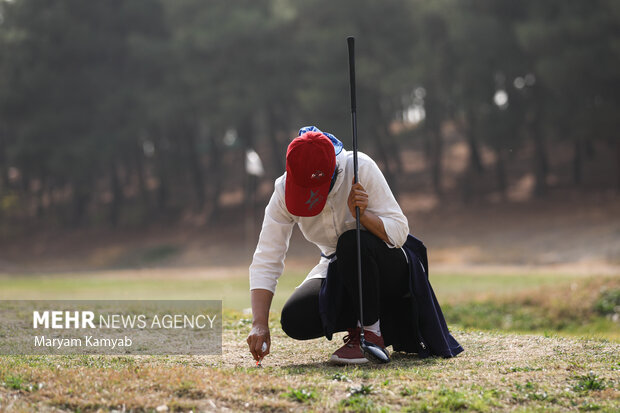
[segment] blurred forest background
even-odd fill
[[[228,1],[180,0],[111,0],[92,2],[80,0],[0,0],[0,236],[6,239],[44,229],[89,228],[143,228],[156,223],[180,223],[221,228],[241,222],[249,210],[259,218],[274,179],[283,173],[286,147],[301,126],[313,125],[335,134],[350,148],[350,123],[346,35],[357,37],[358,117],[361,150],[375,157],[399,199],[425,194],[429,208],[440,205],[508,204],[569,193],[568,200],[600,193],[612,200],[620,190],[620,2],[609,0],[433,0],[339,0],[250,0]]]

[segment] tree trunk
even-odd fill
[[[124,149],[122,156],[118,159],[117,166],[117,172],[118,178],[121,188],[125,188],[132,187],[134,182],[135,170],[135,165],[132,157],[130,151],[125,152]]]
[[[163,213],[167,209],[170,191],[169,191],[166,173],[166,167],[164,159],[160,159],[159,166],[157,170],[158,174],[157,204],[160,212]]]
[[[29,163],[27,166],[22,164],[23,165],[19,165],[19,170],[20,172],[18,188],[23,194],[25,199],[29,198],[30,192],[30,186],[32,170],[28,169],[32,166]]]
[[[462,200],[464,204],[468,204],[472,201],[474,188],[473,187],[474,173],[473,169],[471,165],[467,166],[461,179],[461,184],[460,182]]]
[[[573,171],[573,183],[576,185],[581,185],[583,176],[583,148],[582,139],[578,138],[574,143]]]
[[[249,149],[254,149],[254,144],[252,122],[250,118],[245,118],[240,124],[238,130],[239,138],[241,139],[242,145],[240,145],[241,152],[242,184],[244,188],[244,204],[248,210],[251,208],[252,201],[254,198],[254,194],[256,187],[248,184],[248,179],[245,167],[246,154]]]
[[[157,142],[155,164],[156,174],[158,182],[157,193],[157,208],[160,213],[165,213],[168,207],[170,193],[168,171],[168,161],[164,143],[160,136],[160,140]]]
[[[136,176],[138,181],[140,197],[140,201],[145,210],[149,211],[150,207],[149,191],[146,184],[145,167],[144,163],[143,150],[140,145],[136,145],[132,155],[134,159]]]
[[[36,217],[39,221],[44,223],[44,221],[46,210],[44,203],[46,188],[48,186],[49,174],[43,171],[39,180],[39,184],[38,188],[36,188],[34,196],[35,198],[34,200],[36,204],[35,211]]]
[[[476,136],[476,120],[474,114],[470,111],[468,111],[467,116],[468,129],[465,135],[467,142],[469,150],[469,162],[474,171],[478,173],[484,173],[484,168],[482,163]]]
[[[273,177],[274,179],[280,176],[285,170],[285,158],[286,146],[280,143],[278,139],[278,133],[279,129],[277,115],[274,107],[267,109],[268,125],[268,137],[272,153],[272,161],[276,170]]]
[[[248,253],[252,248],[255,243],[256,221],[256,196],[259,180],[257,176],[248,174],[245,168],[246,156],[248,150],[255,150],[255,144],[254,140],[255,136],[252,119],[249,115],[240,123],[238,131],[242,142],[241,151],[242,184],[244,189],[244,201],[243,205],[244,209],[245,237],[245,248]]]
[[[502,200],[506,199],[507,183],[504,152],[500,149],[497,149],[496,152],[496,164],[495,164],[497,180],[498,187]]]
[[[1,128],[0,131],[0,194],[4,191],[9,187],[8,168],[8,161],[6,155],[6,128]]]
[[[442,177],[443,139],[441,132],[442,117],[441,104],[435,96],[435,91],[431,90],[425,102],[426,116],[424,122],[424,150],[431,174],[431,184],[434,192],[439,198],[443,198]]]
[[[384,166],[383,173],[387,181],[390,185],[395,197],[397,197],[398,190],[397,188],[398,184],[396,181],[395,176],[392,170],[391,160],[389,155],[389,151],[385,142],[385,139],[382,139],[381,135],[381,131],[376,131],[379,135],[379,139],[375,139],[380,158]]]
[[[214,178],[209,180],[210,184],[210,199],[211,211],[208,220],[209,223],[216,222],[219,217],[220,211],[220,198],[222,186],[221,157],[221,153],[217,133],[213,133],[210,137],[210,156],[208,174],[208,176]]]
[[[119,223],[120,211],[122,206],[123,200],[123,189],[120,180],[118,176],[118,167],[116,161],[112,161],[110,167],[110,177],[109,175],[110,182],[109,184],[112,195],[112,199],[110,203],[109,216],[109,222],[112,227],[116,227]]]
[[[432,133],[425,133],[423,139],[423,149],[425,156],[426,160],[431,160],[433,157],[433,142]]]
[[[48,200],[48,204],[45,213],[45,218],[48,222],[54,220],[56,213],[56,206],[55,201],[53,196],[54,190],[54,184],[52,179],[46,179],[43,188],[43,196]]]
[[[616,181],[617,179],[616,186],[616,190],[619,195],[620,193],[620,140],[616,140]]]
[[[32,164],[28,163],[17,166],[20,172],[18,186],[16,186],[16,190],[20,199],[20,204],[27,206],[31,204],[32,198],[32,194],[30,188],[32,173],[30,169]],[[32,213],[31,208],[25,207],[19,214],[25,217],[31,217]]]
[[[85,180],[79,180],[73,183],[73,190],[72,213],[70,220],[71,226],[78,227],[82,225],[86,216],[88,204],[91,198],[92,192],[89,181]]]
[[[380,95],[375,91],[368,90],[367,93],[371,96],[370,100],[372,104],[372,109],[376,117],[375,121],[376,123],[374,129],[377,136],[376,142],[384,165],[385,171],[384,171],[386,179],[390,185],[394,196],[398,199],[399,187],[398,177],[402,175],[402,162],[400,158],[400,151],[397,144],[389,132],[386,122],[382,113],[383,111],[380,104]]]
[[[595,158],[596,154],[596,147],[595,147],[593,138],[585,138],[587,139],[583,139],[583,148],[585,155],[588,160],[591,160]]]
[[[542,135],[539,129],[539,121],[537,120],[532,126],[532,138],[534,141],[535,149],[534,166],[535,182],[534,195],[537,197],[544,197],[546,194],[548,189],[546,180],[548,172],[548,164],[546,150]]]
[[[443,144],[443,140],[440,128],[434,128],[431,132],[432,140],[432,156],[431,165],[432,181],[433,189],[436,195],[441,199],[443,195],[442,184],[442,166]]]
[[[383,121],[381,124],[382,137],[386,140],[388,149],[392,155],[393,160],[395,167],[395,171],[397,176],[402,176],[404,170],[401,155],[401,150],[400,146],[398,142],[390,132],[388,127]]]
[[[200,210],[203,208],[205,200],[205,188],[204,177],[200,157],[196,145],[196,137],[194,132],[194,128],[186,128],[185,142],[188,159],[188,167],[193,183],[197,209]]]

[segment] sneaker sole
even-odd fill
[[[334,364],[343,365],[356,364],[354,365],[360,364],[364,364],[369,362],[368,359],[364,358],[351,359],[341,358],[333,354],[332,355],[330,359],[330,362]]]

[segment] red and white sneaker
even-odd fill
[[[332,354],[330,361],[335,364],[361,364],[368,363],[368,359],[365,358],[360,348],[360,327],[353,329],[348,329],[348,334],[343,339],[345,344]],[[365,340],[381,347],[381,348],[385,348],[384,342],[382,336],[376,336],[372,331],[365,330],[364,332]]]

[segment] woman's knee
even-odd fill
[[[292,338],[296,339],[300,339],[299,334],[300,332],[298,328],[299,320],[296,320],[296,312],[292,306],[287,302],[284,306],[282,310],[280,320],[282,329],[286,335]]]
[[[285,306],[282,311],[281,316],[281,326],[286,335],[297,340],[305,340],[314,339],[322,336],[323,334],[322,326],[320,323],[320,318],[318,314],[315,316],[302,313],[300,314],[300,308],[295,309]]]
[[[283,331],[290,337],[299,340],[305,340],[318,337],[322,335],[322,326],[319,313],[318,296],[321,284],[321,279],[312,279],[305,282],[299,287],[295,291],[287,301],[282,310],[280,320]]]

